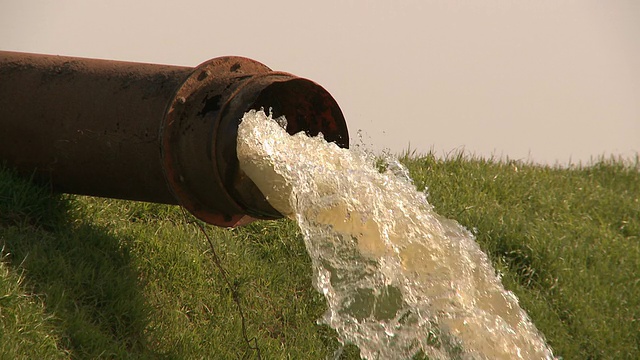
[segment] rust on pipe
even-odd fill
[[[312,136],[322,133],[326,140],[348,148],[347,126],[338,104],[326,90],[314,82],[283,72],[275,72],[259,62],[244,57],[222,57],[209,60],[196,68],[0,51],[0,161],[24,174],[47,180],[60,192],[181,205],[202,220],[215,225],[228,227],[245,224],[255,219],[274,219],[283,216],[271,207],[255,185],[240,169],[236,153],[237,127],[244,113],[250,109],[271,108],[275,116],[285,115],[288,121],[287,131],[292,134],[303,131]]]

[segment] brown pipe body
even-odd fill
[[[347,125],[335,100],[319,85],[286,73],[274,72],[256,61],[239,57],[225,57],[213,59],[195,68],[8,52],[0,52],[0,161],[24,173],[48,180],[61,192],[183,205],[203,221],[222,226],[235,226],[257,218],[270,219],[282,216],[271,208],[257,188],[240,170],[235,150],[238,124],[243,114],[250,109],[271,108],[276,115],[284,115],[288,118],[287,132],[307,131],[311,136],[322,132],[326,139],[348,147]]]

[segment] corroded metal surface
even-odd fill
[[[271,219],[281,217],[267,202],[251,181],[240,171],[235,151],[238,122],[248,109],[272,108],[275,115],[285,115],[288,120],[287,132],[305,131],[313,135],[322,132],[327,140],[348,147],[347,127],[338,105],[328,92],[315,83],[286,73],[274,72],[264,65],[250,59],[238,57],[221,57],[206,62],[195,68],[8,52],[0,52],[0,160],[24,173],[50,181],[57,190],[71,193],[183,205],[203,221],[222,226],[233,226],[246,223],[255,218]]]

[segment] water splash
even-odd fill
[[[421,351],[432,359],[553,359],[552,352],[527,315],[520,307],[514,294],[504,289],[488,259],[476,243],[472,234],[456,222],[437,215],[423,193],[417,191],[400,163],[391,161],[383,173],[377,169],[374,157],[361,151],[342,149],[320,137],[310,138],[302,133],[291,136],[273,119],[262,111],[246,112],[239,129],[237,152],[241,167],[278,211],[299,222],[313,266],[315,287],[326,297],[329,308],[321,320],[336,330],[342,342],[357,344],[363,357],[370,359],[407,359]]]

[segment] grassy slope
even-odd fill
[[[469,161],[461,157],[440,161],[428,157],[411,162],[412,173],[418,187],[429,186],[430,199],[439,213],[455,219],[476,233],[478,241],[504,275],[503,280],[507,288],[515,292],[537,326],[546,336],[556,354],[568,359],[640,358],[640,174],[637,163],[628,167],[619,162],[603,161],[591,167],[563,170],[519,164],[515,162]]]
[[[186,222],[179,208],[161,205],[51,194],[46,188],[34,186],[5,171],[0,171],[0,245],[3,249],[0,267],[0,358],[160,358],[177,359],[258,357],[242,337],[239,314],[230,290],[211,262],[211,251],[197,227]],[[443,161],[428,157],[405,159],[419,188],[428,185],[429,198],[438,212],[474,230],[480,243],[504,276],[505,287],[513,290],[557,353],[567,359],[640,358],[640,175],[637,165],[627,166],[614,162],[602,162],[588,168],[556,169],[506,162],[453,158]],[[323,298],[312,289],[310,264],[295,224],[289,221],[260,222],[235,230],[207,228],[234,288],[239,292],[246,319],[248,339],[256,338],[262,358],[322,359],[340,348],[331,330],[314,322],[324,310]],[[348,346],[341,358],[357,358],[357,349]]]

